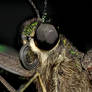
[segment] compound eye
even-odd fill
[[[34,37],[36,28],[38,24],[37,20],[36,22],[35,19],[27,21],[23,24],[23,26],[21,36],[23,43],[24,44],[25,44],[30,41],[31,38]]]
[[[53,48],[56,44],[58,41],[58,33],[53,25],[49,24],[40,24],[40,25],[36,31],[35,36],[35,40],[36,44],[38,47],[39,48],[45,50],[49,50]]]

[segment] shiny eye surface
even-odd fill
[[[35,36],[35,41],[38,48],[45,50],[49,50],[53,48],[56,44],[58,41],[58,37],[59,39],[58,33],[53,25],[49,24],[40,24],[40,25],[36,31]]]

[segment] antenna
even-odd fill
[[[39,11],[36,7],[32,0],[28,0],[29,2],[33,7],[34,8],[38,18],[40,19],[40,16]]]
[[[47,8],[47,0],[45,0],[44,3],[44,7],[43,14],[46,12]]]
[[[47,14],[46,10],[47,12],[47,0],[44,0],[44,8],[42,18],[42,22],[46,22]]]

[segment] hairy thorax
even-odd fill
[[[44,65],[40,65],[42,66],[38,69],[38,71],[40,74],[40,76],[45,87],[47,92],[92,92],[92,85],[90,85],[87,75],[86,71],[83,70],[80,62],[81,62],[83,54],[75,50],[75,48],[71,47],[70,44],[68,44],[70,47],[69,49],[68,46],[64,47],[63,48],[60,44],[62,43],[59,43],[58,47],[53,51],[49,54],[48,58],[44,61]],[[37,86],[38,92],[43,92],[39,82],[37,79],[36,82],[35,80]],[[74,55],[70,55],[69,51],[72,49],[74,49],[77,54],[73,56]]]

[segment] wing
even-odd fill
[[[1,68],[12,73],[22,76],[27,77],[29,77],[33,75],[34,71],[29,71],[23,68],[20,62],[19,57],[17,51],[16,51],[13,49],[9,47],[2,45],[0,45],[0,68]]]

